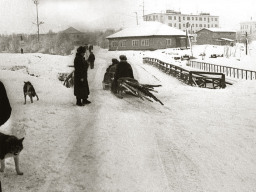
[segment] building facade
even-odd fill
[[[65,34],[69,36],[70,40],[72,40],[75,45],[83,45],[87,43],[85,39],[86,37],[86,33],[81,32],[76,29],[72,27],[69,27],[69,28],[63,31],[62,31],[58,33],[62,33]]]
[[[239,38],[241,42],[244,42],[247,37],[249,41],[251,41],[256,40],[256,21],[246,21],[248,22],[244,22],[240,23],[240,36]],[[247,36],[246,38],[246,34],[247,32]]]
[[[172,10],[166,10],[166,13],[154,13],[146,15],[143,16],[143,20],[146,21],[157,21],[183,31],[187,31],[185,30],[188,29],[188,33],[193,34],[194,34],[198,31],[204,28],[219,28],[219,16],[213,16],[208,13],[200,13],[199,15],[191,14],[182,14],[181,12],[177,12]]]
[[[241,34],[245,34],[247,31],[248,36],[250,34],[255,34],[256,32],[256,21],[247,21],[249,22],[244,22],[240,23],[240,30]]]
[[[156,37],[152,36],[146,37],[148,36],[142,36],[140,37],[128,37],[112,38],[108,38],[109,40],[109,49],[110,51],[133,50],[153,50],[171,48],[185,48],[186,44],[186,38],[167,36],[160,36]]]
[[[232,30],[229,30],[217,28],[206,28],[197,32],[197,44],[200,45],[204,44],[221,45],[234,45],[234,44],[236,40],[236,32]]]
[[[189,46],[187,42],[186,34],[182,31],[168,26],[158,22],[144,22],[146,23],[129,28],[123,30],[109,36],[107,38],[109,41],[109,51],[122,50],[153,50],[171,48],[186,48],[186,46]]]

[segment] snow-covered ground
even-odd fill
[[[0,79],[5,85],[13,110],[11,118],[6,124],[0,127],[0,131],[21,137],[25,137],[23,150],[20,155],[20,168],[24,172],[24,176],[16,176],[13,159],[7,159],[5,172],[0,174],[3,192],[119,192],[250,192],[256,191],[256,108],[256,81],[239,81],[235,84],[224,89],[206,89],[189,86],[147,64],[143,64],[142,57],[147,56],[166,57],[168,50],[154,51],[133,51],[111,52],[97,47],[94,51],[96,58],[95,69],[87,71],[91,94],[90,96],[91,104],[83,107],[76,106],[72,88],[67,88],[57,79],[58,73],[73,71],[68,65],[73,65],[74,55],[68,56],[58,56],[39,54],[0,54]],[[156,89],[159,93],[154,93],[165,105],[163,106],[156,102],[143,101],[131,96],[119,99],[106,90],[102,90],[102,80],[106,69],[111,62],[111,58],[121,55],[125,53],[134,70],[135,77],[140,83],[159,84],[163,86]],[[29,100],[25,106],[22,89],[24,81],[31,81],[35,88],[40,100],[31,104]],[[218,61],[222,59],[226,62],[235,65],[238,61],[244,68],[256,65],[252,55],[238,58],[217,58],[211,61]],[[193,46],[195,54],[200,54],[201,50],[208,50],[201,46]],[[205,60],[211,59],[206,56]]]

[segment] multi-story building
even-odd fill
[[[200,13],[199,15],[189,14],[182,14],[181,12],[177,12],[172,10],[166,10],[166,13],[154,13],[146,15],[143,16],[143,20],[146,21],[157,21],[175,28],[185,31],[188,29],[188,33],[193,34],[200,30],[204,28],[219,28],[219,16],[212,16],[208,13]]]
[[[241,34],[245,34],[247,32],[248,35],[253,34],[255,34],[256,32],[256,21],[249,21],[245,22],[241,22],[240,25],[240,30]]]

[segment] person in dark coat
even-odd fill
[[[116,68],[116,70],[113,83],[112,82],[111,91],[114,93],[116,93],[117,85],[117,80],[122,77],[129,77],[134,79],[133,70],[131,66],[127,61],[127,57],[124,55],[120,55],[120,61],[117,65]]]
[[[0,81],[0,126],[4,124],[10,117],[12,109],[8,98],[4,84]]]
[[[86,49],[85,47],[80,46],[77,50],[76,56],[74,60],[74,69],[75,67],[74,76],[74,95],[75,95],[77,100],[76,105],[81,106],[91,103],[92,102],[88,101],[88,97],[90,93],[89,88],[87,77],[88,63],[85,59],[84,57]]]
[[[119,62],[116,58],[112,58],[112,63],[106,70],[106,72],[111,72],[115,73],[116,69],[116,67]]]
[[[94,67],[95,56],[91,50],[88,58],[88,61],[91,69],[95,68]]]

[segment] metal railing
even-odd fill
[[[229,77],[240,79],[251,80],[255,80],[256,78],[256,71],[254,71],[243,69],[226,66],[219,65],[202,62],[194,61],[189,61],[190,67],[195,68],[208,72],[213,72],[222,73]]]

